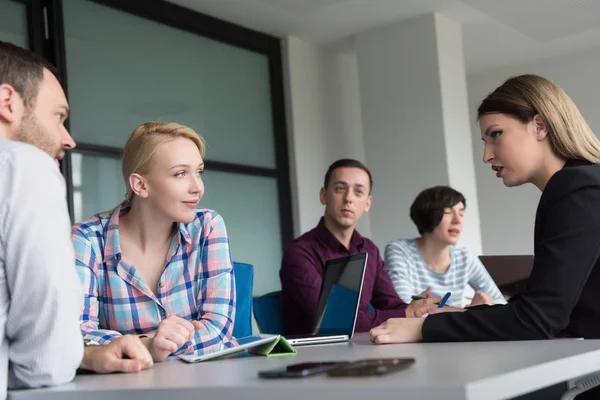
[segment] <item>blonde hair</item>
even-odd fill
[[[501,113],[514,117],[523,123],[529,123],[535,115],[539,115],[547,126],[550,145],[555,154],[564,159],[580,159],[595,163],[600,163],[600,140],[596,137],[573,101],[558,85],[543,77],[529,74],[510,78],[485,98],[478,109],[478,119],[486,114]]]
[[[151,121],[138,126],[133,132],[126,143],[122,155],[122,172],[126,187],[126,194],[127,200],[131,200],[133,194],[132,189],[129,183],[129,176],[134,173],[142,175],[149,172],[155,164],[154,154],[162,144],[177,138],[185,138],[190,140],[195,144],[203,158],[205,154],[205,140],[190,128],[174,122],[157,122]]]

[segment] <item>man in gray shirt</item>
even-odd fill
[[[69,110],[65,94],[50,65],[30,52],[5,42],[0,42],[0,399],[6,398],[6,388],[16,388],[58,385],[70,381],[79,367],[99,372],[136,371],[152,366],[152,358],[137,336],[126,336],[105,346],[84,346],[80,331],[79,319],[83,301],[81,285],[76,272],[70,232],[70,222],[65,199],[65,182],[58,168],[58,162],[64,155],[65,150],[75,147],[75,143],[64,126]]]

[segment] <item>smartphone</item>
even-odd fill
[[[379,376],[404,369],[412,366],[415,362],[415,358],[388,358],[386,359],[371,359],[361,360],[332,368],[327,371],[328,376],[336,377],[353,376]]]
[[[314,362],[312,363],[303,363],[290,365],[280,368],[269,370],[259,371],[258,375],[262,378],[276,378],[299,377],[305,377],[325,372],[330,369],[347,363],[349,362]]]

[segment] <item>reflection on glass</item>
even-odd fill
[[[259,340],[264,339],[257,335],[237,339],[233,337],[230,341],[224,342],[222,341],[212,346],[205,349],[201,349],[195,350],[193,354],[196,356],[208,355],[214,353],[220,352],[224,350],[229,349],[259,341]]]
[[[357,309],[360,299],[360,295],[366,261],[366,253],[330,260],[326,263],[325,272],[321,286],[314,332],[321,335],[352,335],[354,326]]]
[[[81,163],[82,165],[82,154],[78,153],[72,153],[71,157],[72,169],[72,183],[74,187],[80,187],[82,184]]]
[[[28,48],[27,22],[26,9],[25,4],[10,0],[0,0],[0,40],[9,42],[16,45],[24,48]]]
[[[275,178],[251,176],[207,170],[203,176],[205,187],[205,193],[200,202],[200,207],[213,209],[219,213],[224,219],[230,241],[233,260],[248,263],[254,265],[254,295],[260,295],[280,288],[279,271],[282,256],[278,199],[277,192],[277,182]]]
[[[64,0],[64,14],[69,96],[72,106],[71,129],[76,141],[118,147],[122,147],[133,129],[143,122],[155,120],[177,122],[191,127],[207,140],[209,160],[275,168],[275,153],[272,123],[268,59],[265,55],[229,45],[88,1]]]
[[[97,213],[110,210],[122,202],[125,198],[125,187],[121,172],[121,161],[116,158],[94,156],[73,151],[71,154],[72,164],[72,180],[74,193],[73,200],[75,222],[79,222],[87,219]]]
[[[80,190],[74,189],[73,194],[73,196],[74,218],[76,222],[82,221],[84,219],[83,214],[83,194]]]

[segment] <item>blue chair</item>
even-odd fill
[[[235,279],[236,293],[236,310],[234,324],[233,337],[240,338],[252,335],[252,307],[253,279],[254,275],[253,270],[253,266],[250,264],[235,262],[233,264],[233,270]]]
[[[261,333],[276,334],[283,334],[282,301],[282,291],[274,291],[253,299],[254,315]]]

